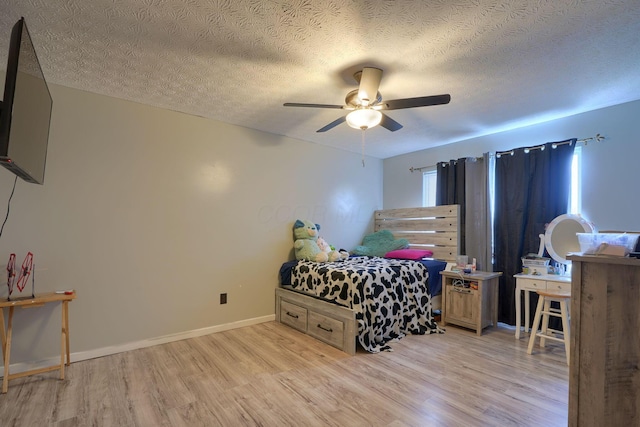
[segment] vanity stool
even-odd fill
[[[570,293],[561,293],[543,290],[536,291],[539,297],[531,333],[529,341],[527,353],[532,354],[534,344],[537,337],[540,337],[540,346],[544,348],[546,339],[564,342],[567,364],[569,365],[570,358],[569,309],[568,305],[571,297]],[[548,328],[549,316],[558,317],[562,319],[563,337],[559,338],[552,333],[557,332]],[[560,309],[551,308],[551,301],[557,301],[560,305]],[[540,326],[540,331],[537,330]]]

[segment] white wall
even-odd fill
[[[471,156],[480,156],[484,153],[562,140],[574,137],[579,139],[595,136],[598,132],[607,138],[603,142],[588,142],[583,149],[582,184],[582,214],[596,225],[598,229],[640,230],[640,200],[637,196],[638,168],[640,161],[640,100],[544,123],[425,150],[384,160],[384,209],[418,206],[422,204],[422,173],[416,172],[410,173],[409,168],[435,165],[437,162]]]
[[[321,233],[329,243],[348,249],[360,244],[363,235],[371,231],[373,210],[382,208],[382,161],[368,157],[363,169],[360,155],[214,121],[53,85],[54,106],[44,186],[18,181],[7,224],[0,240],[0,261],[15,251],[19,266],[28,250],[34,252],[36,268],[36,293],[74,287],[79,298],[70,304],[71,352],[76,354],[249,319],[273,319],[275,290],[281,263],[292,258],[292,224],[298,218],[314,220],[322,226]],[[12,363],[39,361],[59,355],[60,306],[15,311]],[[8,170],[0,169],[0,216],[4,214],[14,177]],[[228,305],[218,305],[221,292],[228,293]],[[5,298],[8,290],[3,286],[0,297]]]

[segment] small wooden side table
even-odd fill
[[[75,291],[67,294],[63,293],[44,293],[33,297],[23,298],[7,301],[0,301],[0,336],[2,344],[2,352],[4,364],[4,373],[2,387],[2,394],[7,393],[9,380],[31,375],[39,374],[56,370],[60,370],[60,379],[64,381],[65,369],[65,354],[66,356],[66,365],[70,365],[69,336],[68,303],[76,297]],[[29,308],[36,307],[40,307],[53,302],[62,302],[62,308],[61,349],[60,360],[60,364],[48,367],[35,369],[14,374],[9,373],[12,333],[13,315],[15,307]],[[8,323],[5,330],[4,315],[4,308],[9,308]]]
[[[449,323],[476,330],[477,335],[481,335],[484,328],[490,325],[497,326],[498,302],[499,277],[503,274],[499,272],[485,272],[479,271],[469,274],[465,274],[461,272],[442,271],[443,282],[442,303],[442,322],[444,327]]]

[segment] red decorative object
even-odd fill
[[[30,252],[28,252],[23,263],[21,268],[20,275],[17,281],[17,287],[20,292],[24,289],[27,283],[32,271],[33,267],[33,254]]]
[[[14,253],[11,253],[9,259],[7,266],[7,279],[8,293],[8,297],[10,297],[12,293],[16,275],[15,266],[15,257],[16,257]]]

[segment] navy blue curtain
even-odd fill
[[[515,280],[513,276],[521,271],[521,257],[529,253],[537,253],[540,241],[539,235],[545,233],[545,225],[549,223],[556,217],[567,212],[571,181],[571,165],[576,139],[567,141],[543,144],[542,148],[520,148],[512,150],[512,154],[504,154],[496,158],[495,171],[494,247],[495,271],[504,272],[500,279],[498,320],[511,325],[515,325]],[[532,314],[534,311],[536,298],[532,298]]]
[[[436,206],[455,204],[460,205],[460,231],[460,241],[459,254],[466,254],[465,241],[465,173],[466,158],[459,158],[461,159],[437,163]]]

